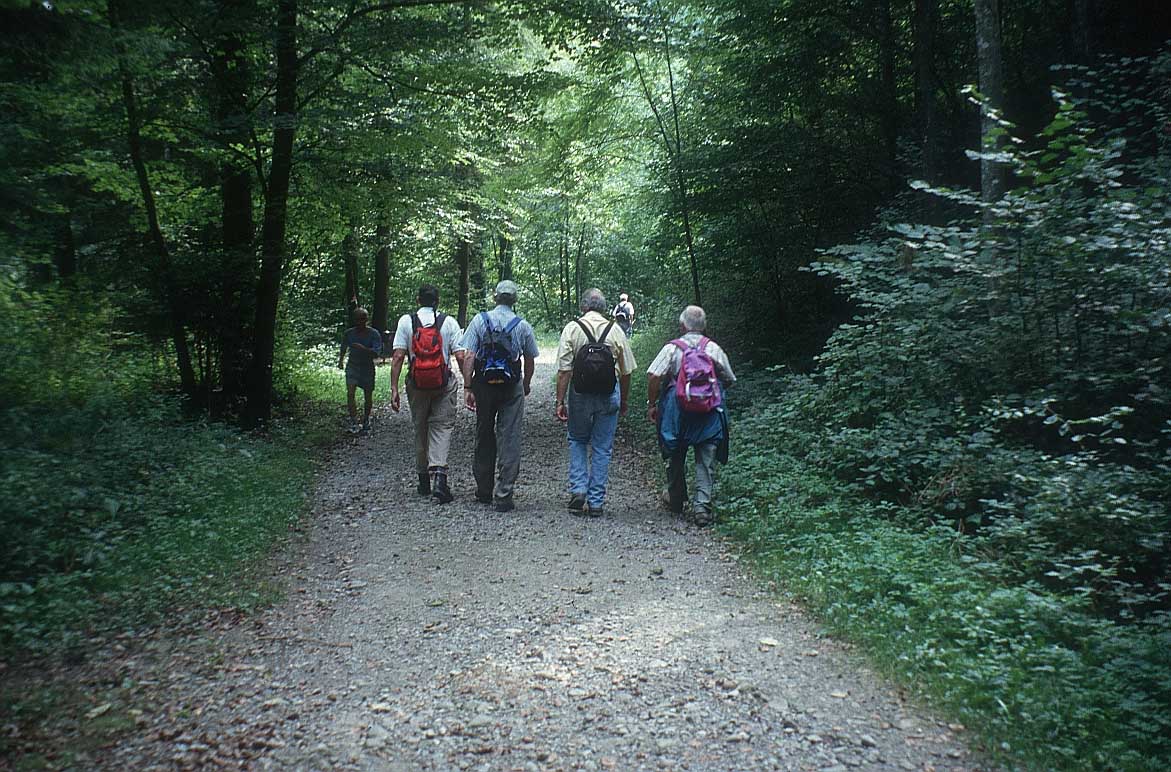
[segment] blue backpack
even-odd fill
[[[479,349],[476,353],[474,379],[476,383],[503,386],[517,383],[520,378],[519,356],[512,348],[512,332],[523,319],[517,314],[503,329],[495,329],[487,312],[481,312],[487,334],[481,341]]]

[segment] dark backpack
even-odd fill
[[[413,334],[412,341],[413,356],[410,367],[409,375],[416,388],[428,390],[438,389],[447,385],[450,374],[449,368],[444,356],[444,346],[441,330],[447,315],[437,312],[432,326],[423,326],[417,314],[412,312],[411,317]]]
[[[484,322],[486,335],[481,339],[480,348],[476,353],[474,379],[476,383],[499,386],[515,384],[520,380],[519,354],[513,351],[511,334],[523,319],[518,314],[502,329],[495,329],[487,312],[480,312]]]
[[[580,318],[576,321],[587,337],[587,343],[579,348],[574,357],[572,369],[572,383],[575,392],[583,394],[611,394],[616,384],[615,361],[609,346],[605,344],[605,339],[614,325],[613,321],[609,322],[599,338],[595,340],[587,325]]]

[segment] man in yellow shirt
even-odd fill
[[[568,477],[569,511],[577,516],[602,516],[609,468],[618,418],[627,412],[631,372],[637,366],[628,340],[622,329],[604,315],[609,306],[602,292],[595,287],[584,292],[581,301],[582,317],[567,324],[561,334],[558,351],[558,371],[555,412],[558,419],[567,423],[570,452]]]

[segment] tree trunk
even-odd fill
[[[459,272],[458,285],[458,311],[457,320],[461,328],[466,328],[467,324],[469,281],[469,266],[471,255],[471,246],[468,240],[461,236],[457,241],[455,256]]]
[[[477,312],[482,308],[485,295],[484,250],[478,241],[471,246],[470,265],[470,294],[469,305],[474,307]],[[470,302],[473,297],[475,302]]]
[[[1069,29],[1069,55],[1072,61],[1081,64],[1089,63],[1095,48],[1093,36],[1095,28],[1094,0],[1067,0],[1067,13]]]
[[[58,278],[66,280],[71,278],[77,273],[77,256],[76,243],[72,226],[72,211],[67,211],[60,218],[58,226],[59,237],[54,255],[54,261]]]
[[[262,234],[262,256],[260,276],[257,287],[254,348],[250,373],[248,416],[249,423],[254,426],[271,418],[273,362],[276,324],[282,271],[286,253],[287,207],[296,124],[297,68],[296,34],[297,20],[297,0],[277,0],[275,112],[273,122],[273,152],[266,197]]]
[[[923,179],[932,184],[939,183],[939,139],[937,135],[937,113],[936,100],[937,84],[934,63],[939,0],[915,0],[914,19],[914,48],[913,52],[916,92],[916,112],[922,152],[921,172]]]
[[[897,189],[900,176],[898,172],[898,148],[899,112],[896,65],[895,55],[897,46],[890,0],[876,0],[876,21],[878,33],[880,82],[880,102],[878,106],[882,136],[884,161],[886,165],[885,178],[887,189],[892,192]]]
[[[388,239],[389,235],[389,229],[385,224],[377,227],[376,236],[378,244],[375,258],[374,293],[372,316],[372,323],[375,329],[381,334],[388,332],[389,251]],[[389,351],[389,341],[384,341],[384,351]]]
[[[196,380],[182,312],[178,299],[169,251],[160,227],[154,195],[143,156],[140,129],[141,125],[133,82],[124,45],[119,37],[115,47],[127,122],[127,137],[130,155],[142,197],[147,219],[150,240],[154,248],[158,265],[158,275],[167,307],[171,338],[176,351],[176,359],[182,391],[190,397],[196,393]],[[121,0],[108,3],[109,20],[116,37],[126,33],[121,27],[123,6]]]
[[[228,154],[218,170],[221,192],[223,261],[220,272],[220,302],[217,310],[221,384],[225,398],[230,401],[242,396],[245,387],[250,338],[249,321],[255,289],[254,217],[252,195],[252,174],[248,164]],[[252,121],[247,99],[251,75],[245,44],[239,30],[251,20],[254,9],[252,0],[219,0],[216,23],[217,48],[211,63],[214,90],[213,107],[219,141],[223,148],[246,146],[251,140]]]
[[[664,27],[664,36],[669,88],[670,103],[672,110],[673,132],[669,130],[655,99],[650,91],[637,56],[633,57],[636,70],[644,97],[654,116],[663,142],[664,150],[675,173],[667,178],[675,182],[675,192],[682,222],[685,246],[688,256],[690,275],[692,281],[694,302],[697,306],[702,304],[697,258],[695,253],[688,199],[688,189],[683,158],[677,99],[674,83],[673,69],[668,31]]]
[[[1003,68],[999,0],[974,0],[979,74],[979,89],[985,101],[981,111],[981,147],[984,154],[996,153],[1001,144],[998,138],[998,124],[993,113],[1001,110],[1004,103]],[[982,200],[989,203],[999,200],[1005,191],[1005,171],[1003,165],[984,157],[981,161],[981,188]]]
[[[356,235],[352,229],[344,238],[342,248],[345,267],[345,286],[343,298],[347,312],[347,317],[352,314],[353,310],[361,305],[359,286],[359,274]]]
[[[499,263],[499,280],[513,279],[513,242],[511,236],[506,233],[501,233],[498,237]]]
[[[536,265],[537,280],[538,288],[540,292],[547,322],[551,324],[554,322],[549,303],[548,294],[545,288],[543,267],[541,263],[540,254],[543,247],[538,237],[533,253]]]

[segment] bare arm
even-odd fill
[[[391,406],[394,411],[398,412],[401,406],[399,386],[399,380],[403,363],[406,357],[406,349],[396,348],[393,353],[392,359],[391,382],[392,393]]]
[[[524,393],[527,397],[531,391],[531,383],[535,369],[535,357],[527,355],[523,356],[524,365],[523,388]]]
[[[476,410],[476,399],[474,393],[471,388],[473,380],[474,363],[475,357],[471,352],[465,351],[459,361],[463,375],[465,400],[466,406],[471,410]]]
[[[557,373],[556,391],[555,414],[560,421],[568,421],[568,412],[565,402],[569,385],[572,377],[572,370],[564,370]]]
[[[647,417],[653,423],[657,423],[658,419],[658,401],[661,388],[661,377],[648,373],[647,379],[648,401]]]

